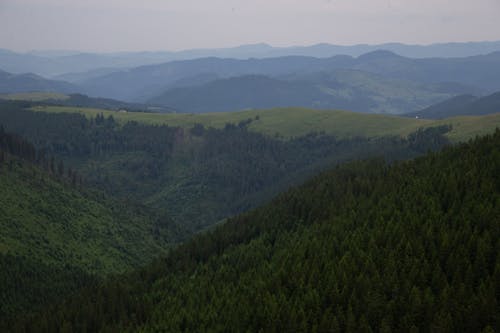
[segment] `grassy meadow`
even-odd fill
[[[48,106],[35,106],[32,110],[42,112],[53,112],[80,113],[90,118],[102,113],[105,117],[112,115],[118,122],[136,121],[140,123],[175,126],[190,128],[198,123],[207,127],[222,128],[228,123],[236,124],[247,119],[253,119],[248,128],[251,130],[273,136],[280,136],[284,138],[298,137],[314,131],[334,135],[338,137],[378,137],[390,135],[396,135],[405,136],[419,128],[431,127],[447,124],[452,125],[453,129],[447,134],[451,141],[455,142],[467,140],[477,135],[493,132],[496,127],[500,127],[500,113],[486,116],[463,116],[437,120],[419,119],[377,114],[367,114],[336,110],[316,110],[301,108],[281,108],[266,110],[254,110],[226,113],[215,113],[195,114],[173,113],[169,114],[159,113],[121,112],[99,109],[72,107]]]
[[[0,94],[0,99],[10,100],[17,101],[23,101],[40,102],[50,100],[65,100],[69,99],[69,96],[61,93],[47,92],[29,92],[25,93],[20,93]]]

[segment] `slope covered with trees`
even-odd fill
[[[159,215],[142,206],[114,199],[94,190],[86,189],[81,183],[80,176],[70,168],[64,166],[63,161],[46,157],[26,141],[19,137],[5,132],[0,125],[0,310],[0,318],[20,312],[29,311],[65,295],[106,275],[123,272],[141,266],[162,254],[178,239],[177,229],[168,217]]]
[[[500,211],[500,130],[494,134],[408,162],[401,162],[389,165],[380,160],[354,162],[321,174],[306,184],[280,195],[270,203],[249,213],[233,218],[212,232],[200,235],[172,252],[164,259],[134,274],[112,280],[100,286],[89,288],[63,303],[17,324],[16,329],[32,331],[118,331],[171,332],[214,331],[319,332],[340,331],[353,332],[430,331],[493,332],[500,329],[500,302],[498,291],[500,284],[500,226],[498,218]]]
[[[207,128],[199,124],[190,129],[164,126],[152,126],[135,122],[119,123],[111,116],[105,117],[99,114],[94,118],[88,119],[79,114],[55,114],[27,111],[19,104],[0,110],[0,120],[9,130],[25,136],[40,149],[63,160],[83,175],[87,183],[101,188],[111,194],[139,201],[151,207],[166,211],[178,222],[193,230],[198,230],[222,219],[254,207],[290,186],[301,182],[314,173],[341,162],[369,156],[383,156],[389,159],[409,158],[441,147],[449,141],[442,135],[450,129],[446,126],[422,130],[406,138],[396,137],[367,138],[359,137],[341,139],[320,133],[313,133],[288,140],[270,137],[247,129],[256,119],[247,119],[236,124],[228,124],[222,129]]]
[[[231,112],[248,109],[261,109],[290,106],[317,109],[338,109],[370,113],[397,114],[419,109],[468,90],[460,85],[430,84],[421,84],[411,81],[390,79],[382,76],[354,70],[344,70],[330,71],[326,70],[318,73],[295,73],[274,78],[262,75],[247,75],[220,79],[196,85],[176,87],[148,100],[149,103],[167,106],[181,112],[199,113],[216,112]]]

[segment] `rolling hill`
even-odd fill
[[[403,57],[387,51],[375,51],[355,58],[348,56],[337,56],[326,58],[320,58],[293,56],[273,58],[240,60],[236,59],[204,58],[181,61],[175,61],[157,65],[144,66],[109,74],[84,81],[79,83],[90,95],[101,96],[130,101],[144,101],[175,87],[177,81],[203,75],[215,75],[220,79],[248,75],[262,75],[275,78],[293,74],[304,74],[345,69],[361,71],[388,78],[404,80],[427,84],[434,84],[451,83],[469,87],[472,91],[466,91],[470,93],[478,93],[498,91],[500,87],[499,71],[500,57],[500,52],[484,55],[460,58],[437,58],[415,59]]]
[[[46,79],[32,74],[9,74],[5,72],[0,73],[0,92],[6,93],[35,91],[64,93],[79,92],[90,96],[143,104],[152,103],[163,107],[157,111],[207,112],[294,106],[323,109],[336,108],[365,112],[400,114],[421,109],[461,94],[482,94],[500,90],[500,75],[496,71],[500,64],[500,53],[462,58],[432,58],[416,59],[403,57],[387,51],[374,51],[355,58],[348,56],[336,56],[328,58],[318,58],[298,56],[258,59],[238,59],[204,58],[171,62],[114,71],[98,71],[86,78],[82,77],[74,84]]]
[[[421,84],[405,80],[391,79],[361,71],[347,70],[337,70],[337,71],[302,74],[291,74],[275,78],[259,75],[248,75],[215,80],[204,84],[170,89],[164,93],[149,100],[147,103],[168,106],[180,112],[198,113],[239,111],[247,109],[259,109],[290,106],[320,109],[342,109],[361,112],[395,114],[417,109],[470,89],[459,85],[433,84]]]
[[[500,112],[500,92],[499,92],[483,97],[478,97],[470,95],[461,95],[429,107],[420,111],[407,114],[410,117],[417,117],[429,119],[439,119],[456,116],[465,115],[484,115],[498,113]]]
[[[268,110],[252,110],[239,112],[192,114],[167,114],[139,112],[131,112],[123,113],[100,109],[33,105],[30,110],[38,112],[53,113],[74,113],[81,114],[90,119],[102,114],[106,117],[112,116],[116,121],[122,124],[132,121],[148,125],[165,125],[187,129],[191,129],[197,124],[222,130],[228,123],[236,125],[251,120],[246,126],[248,130],[274,137],[285,139],[304,136],[312,132],[320,132],[340,138],[366,137],[373,138],[388,136],[405,136],[421,128],[445,125],[452,125],[451,131],[445,134],[452,142],[466,141],[478,135],[492,133],[496,127],[500,127],[500,114],[494,114],[482,116],[465,116],[453,117],[439,120],[417,119],[413,117],[401,117],[388,115],[368,114],[337,110],[316,110],[300,108],[279,108]]]
[[[498,152],[500,133],[497,129],[495,134],[412,161],[389,165],[377,160],[351,163],[322,174],[300,187],[292,189],[252,212],[231,219],[211,232],[199,236],[179,247],[162,260],[131,275],[112,279],[103,285],[85,289],[70,299],[16,325],[17,331],[49,332],[61,328],[71,331],[131,331],[154,332],[234,331],[305,332],[435,331],[494,332],[500,327],[498,285],[500,266],[498,227],[499,201]]]
[[[62,107],[89,108],[126,112],[126,111],[141,112],[147,111],[156,112],[172,112],[174,111],[166,107],[135,103],[131,103],[105,98],[92,97],[82,94],[66,94],[51,92],[26,92],[22,93],[14,93],[0,94],[0,100],[26,102],[37,102],[46,106]]]
[[[257,109],[292,106],[303,107],[314,107],[317,102],[317,107],[322,108],[331,107],[334,97],[328,102],[328,96],[315,86],[298,82],[289,82],[256,75],[243,76],[217,80],[198,86],[171,89],[157,97],[152,98],[148,102],[153,104],[166,105],[181,112],[193,113],[222,112],[238,111],[248,109]]]
[[[389,160],[407,158],[421,154],[429,149],[436,149],[449,143],[443,135],[450,129],[447,125],[436,128],[418,129],[419,120],[342,112],[332,112],[330,118],[328,112],[317,112],[297,109],[269,111],[270,118],[265,111],[261,119],[246,117],[235,122],[220,117],[221,125],[218,129],[198,124],[187,127],[151,125],[134,121],[123,121],[127,115],[142,115],[138,113],[98,113],[93,117],[86,118],[79,114],[62,112],[53,113],[24,110],[22,105],[11,104],[0,109],[0,121],[8,130],[26,137],[40,149],[59,158],[82,174],[88,183],[101,189],[112,195],[130,199],[167,213],[177,222],[191,231],[197,231],[230,216],[252,208],[292,185],[329,166],[361,157],[383,156]],[[255,122],[270,125],[281,119],[282,123],[268,135],[251,128]],[[286,139],[273,134],[279,128],[294,134]],[[297,116],[288,123],[283,123],[283,113]],[[321,131],[317,124],[330,125],[329,133]],[[401,131],[408,131],[404,136],[395,134]],[[312,119],[312,123],[304,123],[305,118]],[[61,112],[69,108],[58,108]]]
[[[452,330],[457,327],[490,331],[498,326],[496,288],[498,270],[496,214],[499,131],[486,138],[411,162],[397,162],[448,146],[450,141],[464,141],[499,127],[500,113],[429,120],[348,112],[291,108],[194,115],[124,112],[40,103],[33,101],[0,101],[0,125],[32,141],[35,146],[1,130],[0,178],[0,331],[95,331],[101,330],[188,331],[218,330],[221,318],[230,330],[320,331],[325,330]],[[281,195],[264,207],[250,211],[278,194],[335,165],[335,169]],[[117,103],[113,100],[55,95],[61,104],[73,99],[85,103]],[[181,236],[209,230],[167,254],[166,250]],[[283,79],[251,76],[256,90],[271,80],[277,92]],[[119,274],[150,262],[160,253],[167,257],[131,274]],[[391,162],[391,167],[380,161],[342,163],[369,157],[381,157]],[[383,92],[388,86],[370,84],[370,89]],[[85,178],[81,186],[73,170]],[[371,54],[367,58],[379,59],[380,54]],[[343,73],[350,79],[356,72]],[[490,98],[484,105],[494,104]]]
[[[43,102],[50,101],[59,102],[68,99],[69,95],[64,94],[60,93],[50,92],[25,92],[21,93],[8,93],[0,94],[0,100],[15,101],[39,102]]]
[[[37,147],[57,156],[84,175],[88,183],[113,195],[138,201],[152,208],[166,211],[173,219],[191,231],[203,229],[227,217],[255,207],[281,191],[332,165],[362,157],[383,156],[389,160],[410,158],[452,142],[465,141],[478,135],[490,133],[500,126],[500,114],[477,117],[460,117],[434,121],[392,116],[373,115],[342,111],[321,111],[294,108],[197,115],[177,114],[156,114],[108,111],[80,108],[40,106],[24,111],[25,105],[6,105],[0,113],[0,121],[9,130],[29,138]]]
[[[12,74],[0,70],[0,93],[12,93],[35,92],[49,92],[68,93],[72,93],[80,91],[80,88],[69,83],[63,81],[49,80],[37,75],[29,73],[25,74]]]

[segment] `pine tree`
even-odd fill
[[[57,168],[58,174],[61,177],[65,176],[64,175],[64,165],[62,160],[60,160],[58,164],[58,170]]]

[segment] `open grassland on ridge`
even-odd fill
[[[65,100],[69,99],[69,96],[64,94],[59,93],[47,92],[27,92],[25,93],[18,93],[0,94],[0,99],[10,100],[17,101],[27,101],[38,102],[50,100]]]
[[[247,127],[251,130],[273,136],[277,134],[285,138],[298,137],[311,132],[321,132],[343,138],[360,136],[367,137],[380,137],[390,135],[406,136],[417,129],[442,125],[452,125],[453,129],[446,135],[454,142],[463,141],[478,135],[493,132],[496,127],[500,127],[500,113],[484,116],[463,116],[437,120],[419,119],[377,114],[367,114],[335,110],[316,110],[301,108],[280,108],[268,110],[254,110],[226,113],[187,114],[183,113],[170,114],[160,113],[121,112],[99,109],[72,107],[48,106],[37,106],[30,109],[41,112],[72,113],[80,113],[90,118],[102,113],[105,117],[112,115],[118,122],[136,121],[140,123],[175,126],[190,128],[198,123],[207,127],[222,128],[228,123],[236,124],[249,119],[253,120]]]
[[[500,113],[480,116],[460,116],[433,121],[432,120],[431,124],[441,125],[450,124],[453,126],[453,130],[446,134],[452,142],[457,142],[466,141],[477,136],[481,136],[492,133],[494,132],[495,128],[500,128]]]

